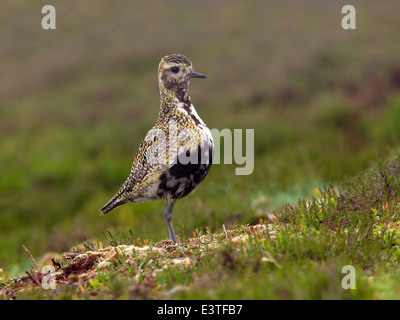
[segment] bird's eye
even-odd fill
[[[172,67],[171,70],[173,73],[178,73],[179,71],[179,67]]]

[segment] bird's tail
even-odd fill
[[[104,215],[113,209],[127,202],[129,202],[119,193],[118,193],[100,209],[101,215]]]

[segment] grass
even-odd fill
[[[215,165],[193,195],[179,201],[174,210],[174,228],[181,240],[191,238],[193,230],[221,234],[224,226],[229,230],[256,223],[273,211],[280,214],[280,235],[275,242],[263,242],[247,252],[260,258],[245,265],[245,250],[223,249],[216,253],[217,260],[198,265],[197,276],[172,270],[170,281],[154,284],[157,293],[148,292],[145,286],[134,297],[155,297],[170,290],[172,298],[195,297],[195,292],[173,291],[175,277],[185,277],[178,282],[198,287],[198,296],[233,294],[251,297],[297,297],[336,296],[340,298],[384,298],[396,296],[396,282],[388,283],[385,278],[397,275],[389,266],[380,266],[357,285],[366,291],[334,292],[342,274],[336,272],[352,253],[358,259],[356,269],[363,272],[383,259],[372,242],[384,243],[396,222],[389,222],[385,212],[395,215],[397,197],[385,185],[397,190],[394,171],[386,170],[386,178],[381,177],[373,163],[383,162],[399,148],[400,71],[398,32],[398,3],[365,1],[357,5],[357,31],[343,31],[340,26],[342,1],[329,3],[299,2],[295,4],[256,2],[251,5],[236,0],[227,5],[204,0],[202,5],[177,0],[172,5],[152,2],[120,4],[112,8],[104,1],[90,1],[72,6],[56,1],[57,31],[44,32],[40,27],[40,7],[27,1],[5,1],[4,8],[11,21],[0,20],[2,35],[0,86],[0,267],[8,278],[19,276],[31,267],[22,244],[36,257],[70,251],[83,240],[100,248],[109,245],[157,243],[167,238],[162,201],[122,206],[104,217],[99,217],[98,209],[117,191],[129,172],[133,155],[143,137],[157,117],[159,100],[156,76],[157,64],[163,55],[173,52],[185,53],[193,62],[195,69],[209,78],[191,83],[191,96],[198,112],[211,129],[255,129],[255,168],[250,176],[235,176],[235,165]],[[207,292],[208,280],[224,272],[216,263],[222,259],[224,250],[242,267],[233,271],[237,277],[236,289],[229,285]],[[259,266],[262,270],[273,270],[270,276],[261,271],[260,287],[251,292],[247,284],[264,252],[269,252],[282,268],[266,263]],[[376,176],[366,178],[368,182],[345,180],[372,166]],[[293,283],[297,276],[304,282],[327,282],[322,289]],[[67,286],[60,289],[66,297],[84,297]],[[327,243],[348,253],[335,253],[325,248]],[[396,256],[388,244],[380,254]],[[264,282],[270,285],[269,293],[263,296],[261,286]],[[303,262],[291,266],[288,259],[292,255]],[[313,255],[330,257],[324,264]],[[366,207],[365,200],[375,199],[370,208]],[[129,282],[135,292],[137,282],[132,278]],[[355,248],[345,248],[354,237]],[[98,289],[104,281],[92,279]],[[86,296],[101,299],[101,292]],[[329,185],[343,186],[342,193]],[[129,297],[126,292],[115,297]]]
[[[64,259],[56,277],[57,289],[45,290],[34,286],[27,280],[14,280],[3,276],[2,293],[3,297],[22,299],[225,299],[398,299],[400,250],[399,217],[400,183],[399,177],[400,159],[398,155],[384,163],[378,164],[337,188],[329,186],[315,192],[311,200],[300,199],[297,205],[287,205],[276,213],[276,217],[271,222],[260,220],[258,225],[237,225],[221,233],[213,233],[207,228],[204,233],[197,228],[190,239],[183,239],[183,245],[177,249],[169,240],[155,243],[147,239],[134,239],[131,230],[127,232],[116,229],[108,232],[108,244],[84,244],[88,249],[84,250],[71,262]],[[346,274],[341,268],[351,265],[356,275],[353,289],[343,288],[343,279]]]

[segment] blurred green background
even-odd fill
[[[400,1],[354,1],[357,12],[357,30],[343,30],[341,8],[350,1],[162,1],[53,1],[3,0],[0,7],[0,267],[14,275],[31,263],[22,249],[23,243],[35,257],[47,251],[64,251],[84,239],[105,239],[105,233],[114,227],[132,231],[136,237],[158,240],[167,237],[167,228],[163,217],[164,201],[125,205],[100,218],[98,211],[117,191],[129,173],[133,157],[143,137],[156,121],[159,109],[157,66],[163,55],[180,52],[190,58],[196,70],[207,75],[207,79],[191,82],[191,98],[199,114],[211,129],[255,129],[255,169],[250,176],[235,176],[235,165],[215,165],[195,193],[179,201],[174,210],[174,228],[181,238],[191,236],[193,229],[207,226],[212,230],[238,223],[254,223],[266,213],[304,196],[310,196],[316,188],[358,173],[372,161],[386,158],[400,142],[400,19]],[[41,29],[41,9],[44,4],[53,4],[57,11],[57,30]]]

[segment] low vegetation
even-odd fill
[[[135,239],[130,231],[125,232],[115,229],[108,233],[108,246],[98,242],[91,243],[84,241],[81,247],[70,253],[64,253],[62,258],[47,257],[53,267],[51,276],[41,272],[41,266],[28,272],[26,276],[13,278],[3,273],[0,292],[3,298],[20,299],[232,299],[399,299],[400,225],[399,213],[400,193],[400,159],[397,155],[384,164],[380,164],[347,181],[338,190],[331,186],[316,190],[310,200],[300,199],[297,205],[287,205],[269,219],[261,220],[255,225],[237,225],[220,233],[196,230],[191,238],[182,240],[182,245],[176,248],[169,239],[154,243],[150,240]],[[341,268],[349,265],[355,268],[355,278],[351,288],[344,288],[342,282],[346,274]],[[50,278],[55,282],[54,289],[49,288]]]

